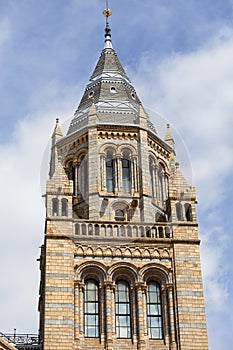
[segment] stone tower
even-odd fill
[[[40,314],[40,333],[44,350],[106,349],[111,350],[135,349],[146,350],[207,350],[208,346],[200,261],[195,188],[189,185],[180,171],[175,159],[174,142],[169,125],[164,140],[160,138],[143,107],[112,46],[111,33],[107,20],[105,32],[105,45],[66,135],[62,135],[58,119],[52,137],[50,169],[45,196],[47,212],[46,217],[44,244],[41,249],[40,265],[41,276],[39,310]]]

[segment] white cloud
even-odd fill
[[[229,242],[229,229],[224,211],[229,213],[229,206],[224,208],[225,201],[232,196],[232,188],[227,180],[233,175],[233,159],[232,155],[233,145],[232,131],[233,127],[233,72],[232,68],[233,56],[233,29],[224,27],[207,43],[194,52],[183,54],[174,54],[159,64],[155,61],[155,57],[148,54],[143,57],[137,71],[130,74],[133,79],[144,104],[152,109],[158,110],[169,119],[177,128],[184,139],[191,154],[194,180],[194,184],[197,188],[199,202],[198,206],[200,222],[200,236],[202,240],[202,256],[206,303],[211,326],[210,342],[212,350],[219,350],[215,342],[221,335],[221,330],[213,332],[221,318],[220,313],[225,317],[230,317],[232,302],[230,298],[230,284],[232,273],[232,257]],[[229,329],[230,325],[226,323],[225,327]],[[219,317],[215,317],[219,312]]]
[[[55,124],[55,119],[60,116],[66,119],[71,114],[70,109],[75,109],[77,101],[74,91],[80,91],[78,86],[69,87],[65,91],[53,82],[45,86],[42,91],[37,91],[35,96],[31,98],[31,111],[29,115],[17,122],[14,132],[10,137],[7,143],[0,145],[0,166],[1,200],[0,208],[1,216],[0,272],[1,276],[0,305],[1,313],[5,316],[0,321],[0,331],[12,332],[15,326],[18,332],[37,332],[38,322],[37,310],[39,286],[39,265],[36,261],[40,254],[39,247],[43,242],[45,211],[44,204],[42,199],[40,174],[42,158]],[[43,176],[48,175],[43,172]]]

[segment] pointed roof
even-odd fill
[[[165,137],[164,139],[166,143],[167,142],[174,150],[175,144],[175,143],[172,133],[170,126],[170,124],[167,124],[167,127]]]
[[[126,124],[137,124],[138,115],[140,107],[140,101],[134,88],[124,70],[119,60],[115,51],[112,46],[111,35],[111,30],[107,21],[105,31],[105,44],[95,68],[87,85],[84,94],[71,122],[68,132],[70,134],[78,130],[88,124],[87,118],[93,99],[95,104],[99,121],[99,123],[119,125]]]
[[[53,138],[57,139],[56,140],[64,136],[63,135],[63,134],[61,130],[59,122],[59,118],[56,118],[56,123],[52,137]]]

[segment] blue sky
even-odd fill
[[[211,350],[232,350],[232,316],[233,302],[231,297],[233,269],[231,216],[233,188],[232,182],[233,164],[232,148],[233,106],[233,0],[145,0],[109,0],[113,14],[111,22],[113,44],[119,57],[145,106],[168,119],[182,137],[192,160],[193,182],[197,189],[200,234],[209,339]],[[37,332],[38,322],[37,308],[38,296],[38,268],[39,246],[43,243],[44,207],[41,197],[40,175],[44,167],[43,156],[57,117],[63,122],[72,117],[103,46],[104,20],[102,13],[105,6],[104,0],[0,0],[0,179],[2,184],[0,266],[1,280],[0,303],[1,316],[0,331],[11,332],[15,326],[19,332]]]

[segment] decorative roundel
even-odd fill
[[[89,98],[93,97],[94,93],[93,89],[92,91],[89,92]]]

